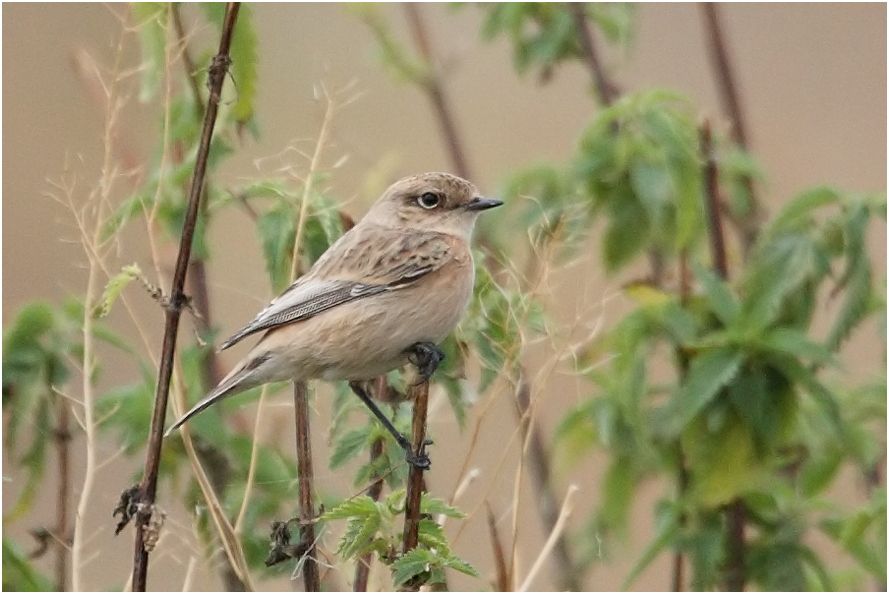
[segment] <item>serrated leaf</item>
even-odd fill
[[[451,556],[444,563],[445,567],[453,569],[467,575],[474,577],[479,577],[478,571],[469,563],[455,556]]]
[[[742,353],[730,347],[726,347],[702,354],[692,359],[687,377],[674,396],[668,408],[664,426],[665,435],[676,437],[696,415],[703,410],[722,388],[736,376],[744,357]]]
[[[444,501],[434,497],[428,496],[428,494],[424,493],[421,500],[421,512],[425,514],[429,514],[433,515],[442,514],[448,517],[455,518],[462,518],[466,517],[464,513],[455,507],[448,504]]]
[[[336,438],[333,451],[330,458],[329,466],[331,470],[338,468],[353,458],[365,448],[368,444],[368,440],[371,433],[371,426],[368,425],[363,427],[349,431],[343,435]]]
[[[414,578],[420,576],[429,570],[435,561],[435,557],[430,551],[420,548],[415,548],[399,557],[391,566],[392,572],[393,585],[397,588],[405,584]]]
[[[376,502],[366,495],[362,495],[345,501],[325,512],[322,517],[323,520],[345,519],[353,517],[368,517],[379,513]]]

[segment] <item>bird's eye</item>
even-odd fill
[[[440,196],[432,192],[426,192],[420,196],[417,200],[420,206],[426,209],[432,209],[436,207],[440,204],[441,200]]]

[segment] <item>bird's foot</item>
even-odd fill
[[[436,344],[429,342],[419,342],[410,347],[407,351],[408,359],[417,369],[422,381],[428,381],[441,363],[446,358],[444,353]]]
[[[421,470],[428,470],[431,466],[431,462],[426,452],[426,447],[433,444],[433,440],[426,438],[420,446],[419,451],[420,452],[414,453],[409,446],[405,450],[405,457],[407,462],[411,465]]]

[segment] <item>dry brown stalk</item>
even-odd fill
[[[408,477],[405,506],[405,513],[403,537],[403,553],[407,553],[417,546],[418,541],[422,493],[424,489],[423,468],[418,464],[411,464]],[[424,453],[425,448],[429,385],[428,381],[422,381],[411,386],[409,393],[409,399],[413,401],[412,431],[411,442],[414,455],[418,457]],[[419,584],[414,584],[407,587],[412,590],[419,590]]]
[[[182,309],[187,301],[184,291],[185,279],[187,273],[207,165],[210,143],[215,125],[222,88],[230,62],[229,50],[240,3],[228,3],[218,51],[209,70],[209,82],[210,90],[188,203],[172,284],[166,309],[165,331],[152,419],[143,478],[138,489],[138,512],[136,516],[136,533],[132,584],[134,591],[145,591],[147,583],[148,552],[145,547],[145,531],[149,524],[156,494],[164,425],[167,409],[179,323]]]

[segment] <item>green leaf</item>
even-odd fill
[[[668,408],[664,428],[666,435],[676,437],[691,420],[707,406],[721,389],[736,376],[743,360],[743,354],[734,348],[726,347],[707,352],[693,358],[685,382],[680,386]]]
[[[393,563],[391,567],[393,574],[393,585],[397,588],[405,584],[409,581],[420,576],[429,571],[436,560],[435,555],[428,550],[420,548],[415,548],[401,556]]]
[[[767,230],[767,235],[773,235],[802,227],[808,226],[811,220],[810,216],[813,211],[824,206],[837,203],[841,198],[840,192],[831,187],[818,187],[803,193],[789,202],[773,220]]]
[[[448,504],[441,499],[429,496],[427,493],[423,493],[421,500],[421,512],[425,514],[435,515],[440,514],[453,518],[462,518],[466,517],[464,513],[458,509]]]
[[[806,334],[794,328],[779,327],[772,330],[756,342],[759,346],[768,350],[814,363],[836,363],[835,358],[828,348],[810,340]]]
[[[2,541],[2,563],[3,567],[2,578],[3,591],[52,591],[56,589],[48,578],[44,576],[30,563],[25,555],[21,553],[12,541],[4,537]]]
[[[698,262],[694,262],[692,266],[695,275],[699,281],[711,310],[725,327],[731,326],[737,319],[741,308],[739,303],[728,284],[710,270],[702,266]]]
[[[453,569],[467,575],[474,577],[479,577],[478,571],[469,563],[455,556],[450,556],[444,563],[445,567]]]
[[[376,502],[365,494],[352,499],[346,500],[323,514],[322,520],[346,519],[354,517],[368,517],[379,513]]]
[[[331,455],[329,466],[331,470],[338,468],[353,458],[364,449],[368,442],[372,428],[371,424],[351,431],[337,438],[334,444],[334,449]]]
[[[283,203],[277,207],[261,215],[257,222],[257,230],[260,236],[267,270],[272,283],[273,290],[279,292],[289,285],[293,243],[295,238],[293,214],[288,205]]]
[[[125,288],[131,281],[142,278],[142,271],[136,263],[124,266],[119,273],[110,278],[106,284],[99,302],[94,309],[94,317],[100,318],[105,317],[110,313],[111,309],[119,296]]]

